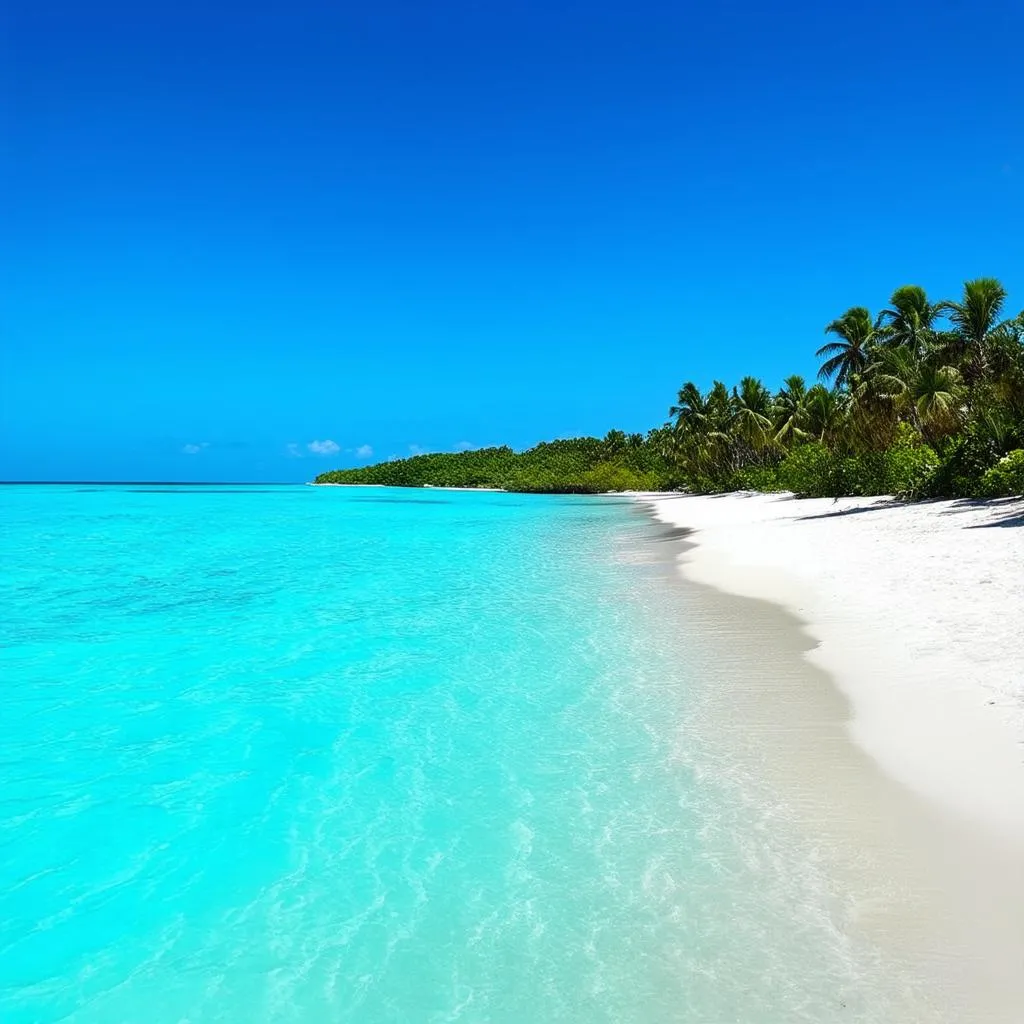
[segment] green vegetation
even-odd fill
[[[545,442],[518,454],[508,447],[487,448],[467,452],[426,454],[357,469],[332,471],[316,477],[316,483],[351,483],[408,486],[495,487],[516,491],[559,493],[597,493],[615,490],[656,489],[665,485],[671,474],[661,446],[648,436],[611,431],[604,439],[582,438]]]
[[[1024,313],[1006,319],[1006,292],[996,279],[968,280],[959,300],[932,302],[921,286],[898,287],[886,308],[874,318],[866,307],[852,307],[825,327],[826,342],[819,350],[821,382],[809,386],[800,375],[789,376],[775,393],[751,375],[731,389],[718,380],[706,391],[687,381],[679,391],[668,422],[644,435],[610,431],[604,439],[582,438],[543,443],[518,454],[506,446],[454,454],[434,454],[319,475],[317,482],[484,487],[522,491],[587,493],[635,489],[684,489],[700,493],[742,489],[789,490],[807,496],[898,494],[905,497],[992,497],[1024,494]]]

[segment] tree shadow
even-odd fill
[[[972,511],[987,510],[996,514],[987,522],[976,523],[966,527],[966,529],[1007,528],[1024,526],[1024,499],[1015,497],[1000,499],[957,499],[944,514],[955,514]]]
[[[941,498],[912,501],[879,496],[870,504],[805,515],[794,514],[792,518],[796,521],[829,520],[871,513],[880,513],[909,507],[950,506],[940,510],[943,515],[951,515],[964,512],[988,510],[993,517],[985,522],[971,524],[964,529],[1024,527],[1024,497],[1015,497],[995,499],[955,499]],[[731,499],[762,496],[757,492],[725,492],[700,496],[706,498]],[[792,502],[798,505],[803,499],[788,493],[780,493],[775,496],[780,501]],[[684,493],[664,496],[682,498],[691,496]]]
[[[877,503],[865,506],[858,506],[820,513],[804,515],[795,517],[798,521],[806,521],[839,518],[869,513],[883,512],[899,508],[903,508],[913,504],[924,504],[892,499],[888,500],[880,499]]]
[[[980,529],[998,527],[1024,527],[1024,499],[1013,497],[1001,499],[931,499],[919,501],[891,500],[882,499],[873,504],[796,517],[799,521],[841,518],[869,513],[881,513],[891,510],[910,507],[926,507],[934,505],[949,505],[941,510],[942,515],[952,515],[974,511],[987,511],[993,514],[988,521],[966,525],[964,529]]]
[[[1024,527],[1024,511],[1019,514],[1008,516],[985,523],[975,524],[966,528],[971,529],[1019,527]]]

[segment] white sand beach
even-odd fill
[[[735,494],[719,496],[637,495],[661,522],[689,532],[679,565],[684,578],[729,594],[770,602],[797,617],[807,637],[804,657],[837,685],[834,702],[814,680],[780,670],[779,633],[767,632],[752,604],[732,642],[754,644],[765,667],[723,698],[731,707],[719,721],[757,753],[757,770],[777,777],[780,799],[797,805],[821,849],[857,892],[855,917],[836,923],[843,930],[867,930],[892,960],[927,978],[943,1019],[1017,1022],[1024,1002],[1024,500],[904,504],[886,499],[798,500],[789,495]]]
[[[919,793],[990,830],[1024,844],[1024,500],[988,502],[947,501],[905,504],[885,499],[796,499],[788,495],[735,494],[719,496],[650,495],[656,517],[668,524],[692,530],[695,547],[680,559],[687,578],[736,594],[770,600],[793,611],[819,645],[807,655],[834,678],[852,705],[851,735],[887,772]]]

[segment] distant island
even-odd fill
[[[642,435],[612,430],[602,439],[589,437],[550,441],[518,453],[505,446],[454,453],[435,453],[320,474],[314,483],[489,488],[541,493],[599,493],[630,490],[683,490],[695,493],[784,490],[811,497],[895,495],[911,499],[934,497],[998,497],[1024,494],[1024,312],[1006,319],[1007,292],[997,279],[981,278],[966,282],[960,299],[932,302],[921,286],[901,286],[892,294],[889,307],[873,317],[866,307],[852,307],[825,327],[826,342],[819,350],[821,382],[809,386],[800,375],[789,376],[775,393],[751,375],[732,388],[717,380],[706,392],[690,381],[681,386],[666,423]]]

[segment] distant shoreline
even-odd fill
[[[318,487],[374,488],[385,487],[404,490],[429,489],[447,491],[509,493],[506,489],[494,487],[477,487],[441,486],[428,484],[414,485],[400,485],[353,483],[343,483],[310,481],[307,485]]]

